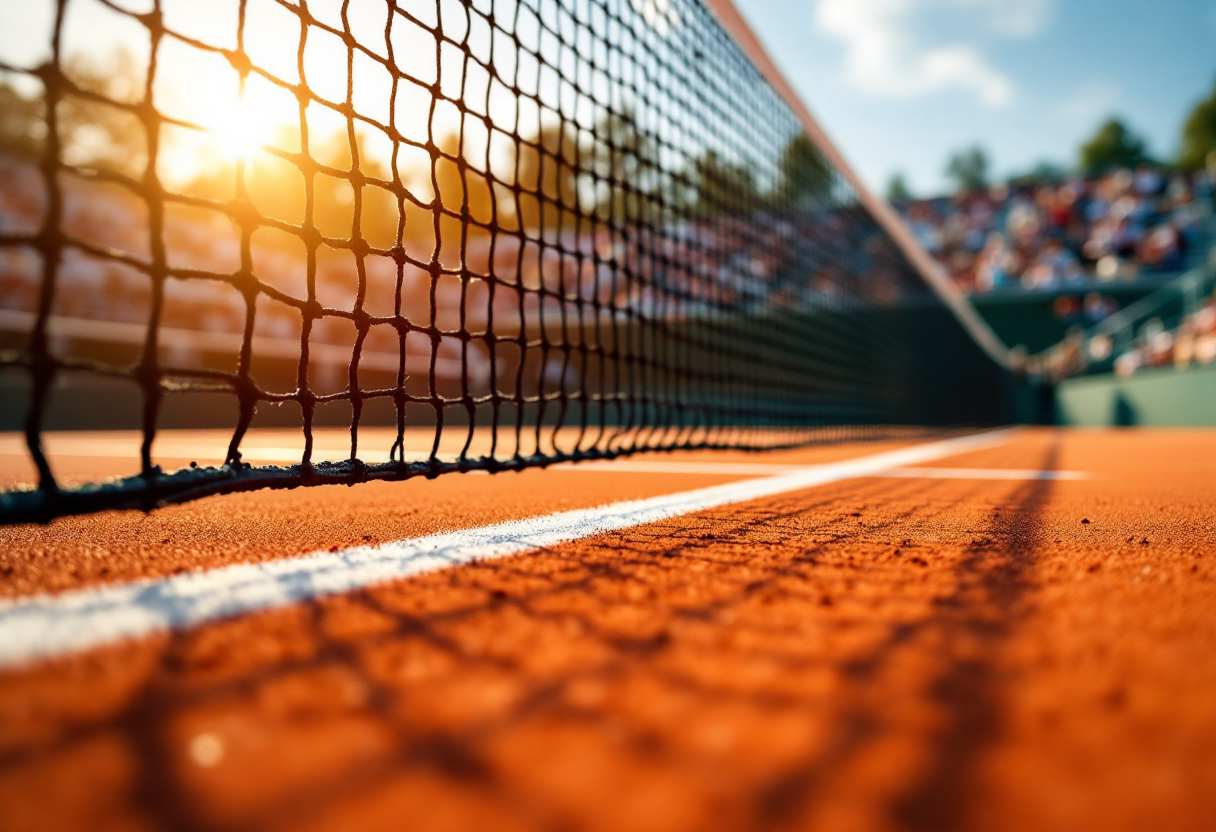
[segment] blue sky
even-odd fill
[[[1153,153],[1172,158],[1185,114],[1216,85],[1216,0],[734,0],[782,70],[866,182],[881,193],[893,172],[902,172],[914,192],[927,195],[947,189],[942,172],[950,152],[978,143],[989,152],[997,176],[1024,171],[1044,160],[1066,165],[1074,162],[1079,144],[1109,115],[1118,114],[1147,139]],[[0,57],[30,66],[45,58],[53,0],[0,0]],[[66,47],[86,51],[123,41],[140,55],[148,43],[143,27],[108,11],[96,0],[72,0]],[[194,32],[235,31],[235,0],[160,0],[170,20]],[[177,96],[193,110],[174,114],[208,124],[206,109],[224,110],[215,78],[206,95]],[[153,0],[120,0],[119,4],[135,9],[150,7]],[[288,43],[294,36],[273,26],[258,26],[258,31],[277,33]],[[367,97],[386,99],[386,92],[363,84]],[[190,81],[210,74],[202,69],[177,74]],[[339,7],[340,0],[314,0],[314,8]]]
[[[942,172],[950,152],[977,143],[987,149],[997,176],[1025,170],[1041,160],[1072,164],[1079,145],[1106,116],[1118,114],[1147,139],[1152,153],[1169,157],[1176,152],[1181,124],[1191,107],[1216,85],[1216,3],[1211,0],[736,0],[740,9],[805,102],[866,182],[881,192],[894,171],[902,172],[915,193],[930,194],[947,188]]]

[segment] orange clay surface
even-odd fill
[[[108,512],[97,516],[64,518],[44,526],[0,527],[0,598],[154,577],[236,563],[264,561],[328,549],[371,544],[696,489],[746,478],[739,474],[618,473],[567,465],[492,476],[482,473],[444,475],[434,480],[419,478],[397,483],[373,482],[356,487],[331,486],[227,495],[169,507],[153,512]],[[138,432],[53,435],[48,443],[59,478],[66,482],[96,480],[137,471]],[[737,452],[647,454],[629,458],[649,463],[820,464],[906,447],[916,440],[884,441],[819,446],[764,454]],[[299,431],[256,432],[246,445],[256,454],[272,447],[277,453],[262,455],[257,464],[298,462]],[[206,465],[222,460],[229,434],[219,431],[167,432],[159,445],[171,449],[204,448]],[[10,433],[0,445],[0,486],[34,481],[22,442]],[[320,432],[318,446],[331,450],[330,459],[350,453],[348,432]],[[192,457],[161,455],[167,469],[182,468]],[[415,436],[411,448],[430,448],[430,434]],[[391,432],[381,431],[379,446],[391,446]],[[85,446],[90,455],[72,455]]]
[[[863,478],[705,512],[522,555],[455,568],[353,594],[102,649],[0,674],[0,830],[369,830],[403,831],[592,830],[1213,830],[1216,818],[1216,432],[1026,432],[1004,446],[938,461],[938,467],[1066,469],[1093,473],[1085,482]],[[365,542],[715,484],[732,477],[549,470],[508,477],[486,476],[234,496],[143,514],[116,514],[1,530],[0,590],[11,596]],[[699,459],[820,462],[877,452],[900,443],[869,443],[771,455],[700,455]]]

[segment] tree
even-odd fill
[[[0,83],[0,150],[24,157],[35,158],[40,155],[45,132],[45,124],[43,116],[43,103],[40,98],[23,96],[16,88],[5,83]]]
[[[784,200],[795,205],[803,205],[809,202],[823,202],[830,198],[833,185],[833,170],[820,150],[806,134],[799,133],[784,147],[779,164],[780,179],[777,187],[778,195]]]
[[[60,99],[57,109],[61,159],[68,164],[88,168],[102,168],[136,178],[142,175],[147,153],[144,127],[131,110],[69,92]],[[65,61],[65,75],[81,89],[119,104],[135,105],[141,96],[139,65],[131,52],[119,49],[104,58],[71,54]],[[45,97],[42,91],[28,95],[8,84],[0,84],[0,149],[27,157],[36,157],[42,154],[46,138]]]
[[[577,220],[577,210],[579,205],[577,164],[580,158],[577,136],[573,130],[563,124],[550,124],[542,125],[539,134],[515,145],[514,177],[521,190],[514,213],[517,221],[523,228],[562,228],[572,226]]]
[[[945,171],[945,175],[956,182],[959,191],[969,191],[987,188],[988,182],[989,160],[984,150],[979,145],[956,152],[949,158]]]
[[[141,177],[146,162],[147,148],[145,128],[133,112],[77,95],[67,95],[61,101],[59,108],[62,159],[70,164],[107,169],[135,178]],[[69,56],[64,72],[80,87],[110,100],[126,104],[137,104],[142,96],[142,70],[136,57],[127,49],[117,49],[105,59],[95,60],[80,54]]]
[[[349,238],[356,232],[368,242],[380,248],[389,248],[396,243],[398,216],[395,200],[389,192],[376,185],[362,184],[358,187],[361,205],[358,229],[354,228],[355,193],[356,185],[346,178],[317,173],[313,186],[313,222],[323,234],[340,238]],[[389,181],[391,177],[387,164],[368,151],[365,133],[355,132],[354,156],[348,134],[339,132],[317,138],[310,149],[311,155],[317,162],[340,171],[351,171],[369,179]],[[247,171],[247,184],[260,186],[265,192],[274,187],[273,183],[258,179],[257,167]],[[459,197],[454,210],[459,210]]]
[[[1216,84],[1208,97],[1196,105],[1186,120],[1182,130],[1181,144],[1178,162],[1181,167],[1188,169],[1196,169],[1212,164],[1216,164],[1216,133]]]
[[[594,137],[586,154],[588,167],[595,176],[595,214],[600,219],[635,221],[642,215],[649,195],[657,192],[662,173],[657,142],[645,133],[630,110],[617,113],[605,113],[598,120],[593,133]]]
[[[434,177],[438,191],[437,196],[440,204],[445,211],[445,219],[456,220],[454,228],[458,229],[461,223],[453,214],[460,215],[466,208],[468,218],[483,225],[488,224],[495,218],[495,204],[493,190],[487,176],[470,163],[467,149],[462,149],[459,133],[453,132],[437,140],[440,155],[434,164]],[[475,235],[484,231],[480,226],[470,225],[469,233]],[[448,230],[444,236],[459,237],[458,231]]]
[[[902,173],[897,172],[890,177],[886,191],[886,197],[889,202],[902,202],[910,200],[912,196]]]
[[[1010,176],[1007,183],[1012,186],[1029,185],[1045,182],[1058,182],[1068,177],[1068,171],[1065,167],[1050,161],[1044,160],[1037,163],[1029,170],[1023,173]]]
[[[1090,175],[1098,175],[1115,168],[1132,167],[1151,161],[1143,140],[1133,132],[1118,118],[1111,118],[1101,125],[1093,137],[1080,147],[1080,165],[1083,171]]]
[[[752,171],[744,165],[738,165],[723,161],[714,150],[710,150],[694,161],[693,179],[697,195],[696,207],[698,212],[707,216],[745,213],[759,206],[760,197]]]

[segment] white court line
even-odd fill
[[[566,463],[553,467],[562,470],[568,470],[629,473],[684,474],[754,476],[783,475],[808,468],[806,464],[784,464],[615,460],[600,462]],[[1087,472],[1026,469],[980,469],[958,468],[893,467],[865,475],[872,477],[944,479],[1029,480],[1083,480],[1091,478]]]
[[[47,595],[0,601],[0,666],[10,666],[242,614],[351,591],[473,561],[516,554],[699,511],[900,468],[1005,443],[1016,433],[1011,430],[1001,430],[908,447],[845,461],[805,467],[778,476],[741,481],[691,491],[455,531],[381,545],[315,553],[258,564],[235,565],[200,572]]]
[[[936,468],[916,467],[892,468],[877,472],[872,476],[887,478],[1007,480],[1068,481],[1079,481],[1091,479],[1093,475],[1083,471],[1057,470],[1007,469]]]

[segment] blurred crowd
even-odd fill
[[[401,343],[394,315],[407,319],[408,372],[483,381],[469,386],[480,394],[489,390],[491,325],[500,344],[523,332],[560,329],[569,341],[598,339],[596,321],[637,321],[852,305],[862,299],[885,303],[923,291],[889,239],[856,207],[838,206],[792,217],[723,215],[694,219],[636,232],[597,223],[595,231],[549,228],[539,232],[449,235],[440,247],[432,237],[406,238],[396,253],[370,250],[361,258],[342,240],[319,246],[311,267],[300,234],[286,228],[260,227],[245,244],[239,228],[223,212],[169,201],[163,209],[162,241],[166,272],[181,279],[164,280],[160,315],[162,360],[173,366],[197,366],[202,352],[221,348],[234,354],[246,328],[247,303],[234,278],[246,257],[262,288],[256,298],[251,335],[261,340],[253,352],[297,353],[309,291],[327,312],[311,324],[312,360],[329,355],[335,371],[344,370],[357,335],[355,305],[373,319],[363,342],[363,355],[378,354],[385,366],[394,366]],[[56,265],[52,314],[62,319],[107,324],[97,338],[129,338],[140,344],[153,306],[148,204],[131,191],[103,182],[64,175],[60,181],[60,226],[65,242]],[[47,199],[43,176],[33,162],[0,154],[0,237],[36,237],[45,216]],[[39,303],[45,268],[34,245],[0,245],[0,326],[25,332]],[[563,364],[563,351],[552,350],[553,361]],[[233,336],[206,340],[201,335]]]
[[[394,255],[372,249],[358,263],[346,239],[318,247],[314,291],[322,306],[350,311],[363,281],[362,309],[376,318],[401,314],[422,326],[480,331],[489,323],[492,305],[496,326],[516,330],[543,310],[574,315],[604,306],[662,316],[728,310],[796,309],[864,299],[889,302],[923,289],[888,238],[855,206],[837,206],[795,216],[719,215],[633,230],[598,222],[586,231],[558,228],[493,234],[474,228],[436,243],[433,235],[403,238],[400,272]],[[86,178],[61,177],[61,228],[65,243],[57,269],[53,315],[117,322],[145,323],[151,300],[151,283],[138,263],[150,263],[148,204],[128,190]],[[171,274],[195,279],[166,282],[165,325],[217,332],[243,332],[245,297],[231,286],[243,258],[240,230],[223,212],[168,201],[162,219],[165,266]],[[298,307],[306,298],[307,257],[299,232],[262,226],[250,237],[248,254],[254,275]],[[0,236],[37,236],[45,215],[46,197],[42,174],[32,162],[0,155]],[[34,246],[0,246],[1,309],[35,310],[43,272]],[[257,334],[299,337],[299,312],[289,301],[258,310]],[[441,275],[434,276],[431,259],[437,260]]]
[[[1213,209],[1213,182],[1208,172],[1182,173],[1144,165],[1134,169],[1117,169],[1099,177],[1072,176],[1055,181],[1031,181],[962,192],[952,196],[897,204],[918,240],[943,264],[960,288],[967,292],[984,292],[1009,287],[1028,289],[1073,287],[1135,277],[1144,273],[1171,273],[1187,269],[1211,242],[1207,220]]]
[[[1042,355],[1030,359],[1029,370],[1057,379],[1094,372],[1112,372],[1121,376],[1130,376],[1142,369],[1172,366],[1180,370],[1192,365],[1216,365],[1216,292],[1196,309],[1183,315],[1176,326],[1170,327],[1159,317],[1153,317],[1113,334],[1099,333],[1089,335],[1079,326],[1074,327],[1063,341]]]
[[[1137,341],[1128,349],[1117,356],[1114,361],[1114,371],[1120,375],[1130,375],[1142,368],[1173,365],[1181,369],[1193,364],[1216,364],[1216,300],[1209,300],[1207,304],[1193,315],[1186,316],[1175,330],[1166,329],[1160,320],[1154,318],[1145,324]]]

